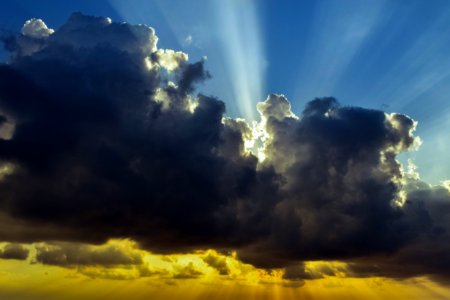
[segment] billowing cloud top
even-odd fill
[[[441,279],[449,276],[450,264],[450,198],[448,186],[431,187],[410,174],[404,174],[396,155],[417,146],[421,141],[412,135],[417,122],[404,115],[341,105],[333,98],[320,98],[309,102],[299,117],[294,114],[287,99],[280,95],[271,95],[257,107],[262,117],[260,123],[251,125],[242,120],[224,117],[225,104],[216,98],[195,93],[195,84],[209,77],[203,62],[189,63],[187,54],[167,49],[158,49],[155,31],[147,26],[113,22],[108,18],[90,17],[75,13],[57,30],[50,29],[39,19],[28,20],[18,36],[2,38],[11,55],[8,63],[0,65],[0,103],[1,119],[0,160],[2,164],[0,187],[0,240],[14,242],[57,241],[61,242],[102,243],[112,238],[130,238],[151,251],[170,253],[202,249],[236,250],[239,258],[258,267],[287,267],[286,277],[302,277],[301,261],[333,259],[350,261],[354,273],[363,276],[377,275],[397,277],[428,275]],[[78,258],[72,254],[88,248],[59,244],[38,249],[37,258],[42,262],[52,264],[85,264],[91,261],[129,263],[140,257],[126,257],[108,248]],[[24,257],[23,249],[6,249],[4,256]],[[264,156],[264,160],[253,154],[255,147]]]

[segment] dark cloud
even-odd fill
[[[414,276],[429,276],[446,284],[450,278],[450,199],[450,194],[449,189],[443,186],[431,186],[416,179],[409,179],[406,188],[408,192],[404,210],[410,224],[415,226],[414,230],[420,233],[418,237],[413,241],[406,245],[394,254],[389,256],[377,256],[361,259],[350,264],[351,270],[357,276],[383,276],[397,278],[406,278]]]
[[[283,279],[302,281],[301,280],[313,279],[317,279],[322,277],[320,275],[316,276],[315,276],[307,271],[305,267],[304,263],[299,263],[301,264],[290,265],[284,269]]]
[[[273,166],[277,172],[283,175],[284,183],[281,189],[283,200],[276,204],[269,238],[250,246],[249,253],[241,251],[241,257],[247,260],[254,260],[258,264],[265,262],[274,266],[286,265],[286,260],[301,259],[315,260],[320,259],[339,259],[375,253],[389,253],[396,250],[416,236],[407,221],[404,210],[393,203],[398,196],[401,177],[400,166],[394,157],[397,153],[414,145],[414,138],[411,134],[415,124],[407,117],[395,114],[389,115],[379,111],[350,107],[341,107],[334,98],[316,99],[307,104],[302,116],[298,118],[293,115],[286,99],[281,96],[272,95],[264,102],[259,105],[259,109],[266,120],[266,129],[270,136],[266,144],[266,159],[264,164]],[[267,249],[273,252],[267,257]]]
[[[95,18],[74,14],[60,29],[40,41],[44,44],[40,50],[28,55],[21,55],[23,49],[17,49],[11,63],[0,66],[0,109],[7,120],[15,122],[14,138],[0,140],[0,158],[14,165],[14,172],[2,180],[2,206],[7,213],[25,222],[56,225],[58,229],[51,232],[39,231],[32,235],[15,235],[17,240],[79,240],[100,243],[111,237],[130,237],[155,250],[168,251],[233,244],[237,242],[236,233],[240,228],[233,211],[221,214],[241,198],[253,198],[252,194],[257,193],[263,177],[274,173],[256,171],[257,160],[251,155],[242,156],[243,140],[239,129],[222,123],[225,104],[214,98],[201,95],[196,96],[196,108],[192,113],[188,108],[188,103],[194,95],[188,94],[195,83],[208,77],[201,62],[180,65],[173,77],[177,82],[168,82],[160,71],[164,67],[151,55],[156,49],[154,30],[149,27],[112,23],[103,18]],[[170,103],[166,108],[156,99],[163,90]],[[21,34],[17,39],[28,37]]]
[[[230,271],[229,267],[226,260],[226,257],[215,255],[211,253],[210,253],[203,257],[203,261],[209,265],[210,266],[218,271],[220,275],[228,275]]]
[[[98,266],[137,265],[142,263],[142,256],[139,251],[131,249],[132,250],[122,248],[118,245],[113,244],[95,247],[83,244],[58,242],[60,243],[49,243],[40,246],[36,246],[36,254],[35,261],[43,264],[65,266]]]
[[[9,243],[1,249],[0,250],[0,259],[10,259],[23,260],[27,259],[29,252],[29,250],[22,245],[14,243]]]
[[[266,159],[262,162],[245,149],[244,139],[253,135],[247,122],[224,117],[225,104],[214,97],[195,94],[195,85],[211,76],[204,69],[204,61],[189,63],[184,53],[157,49],[157,38],[152,27],[113,22],[109,19],[73,14],[62,27],[54,31],[36,18],[26,23],[20,35],[2,39],[11,53],[10,63],[0,65],[0,160],[3,164],[0,191],[0,239],[11,241],[60,241],[51,248],[38,248],[37,261],[59,265],[127,263],[126,258],[113,251],[83,254],[87,248],[60,243],[66,241],[102,243],[111,238],[132,238],[144,248],[159,252],[177,252],[211,248],[237,251],[240,258],[259,267],[288,267],[285,276],[298,279],[318,277],[307,273],[298,261],[330,259],[353,261],[352,270],[358,274],[371,273],[373,258],[382,263],[382,257],[390,257],[388,264],[397,265],[409,263],[416,271],[410,274],[427,274],[442,278],[448,275],[449,190],[443,187],[433,188],[418,182],[406,184],[396,155],[415,146],[418,141],[412,134],[417,124],[407,116],[362,108],[341,106],[334,98],[319,98],[308,103],[300,117],[295,116],[287,99],[273,94],[258,106],[265,132],[260,139]],[[225,263],[207,257],[205,262],[224,274],[228,271]],[[196,270],[187,268],[186,277],[197,277]],[[386,276],[396,277],[392,268],[386,268]],[[402,207],[402,193],[407,189],[406,202]]]

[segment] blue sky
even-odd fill
[[[73,11],[80,11],[86,14],[108,16],[114,20],[135,23],[145,23],[155,28],[159,39],[159,47],[181,50],[189,54],[193,61],[207,55],[207,66],[213,78],[199,89],[203,92],[215,95],[227,102],[228,115],[256,118],[255,103],[265,98],[268,93],[285,94],[291,102],[296,113],[300,113],[305,103],[315,97],[334,96],[344,105],[354,105],[407,114],[419,122],[417,133],[424,140],[419,152],[407,154],[418,166],[422,179],[434,183],[450,178],[450,157],[447,152],[449,148],[450,116],[449,96],[450,92],[450,2],[437,0],[427,1],[369,1],[345,0],[313,1],[199,0],[193,1],[171,0],[108,0],[50,1],[19,0],[0,3],[0,26],[2,30],[18,32],[24,21],[33,17],[42,18],[49,27],[58,28]],[[0,57],[5,60],[5,52]]]

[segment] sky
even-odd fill
[[[314,299],[444,299],[450,298],[450,169],[449,146],[450,38],[446,31],[450,20],[449,1],[357,1],[155,0],[43,1],[19,0],[0,3],[0,165],[0,297],[11,299],[107,299],[180,298],[285,299],[303,297]]]

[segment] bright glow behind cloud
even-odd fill
[[[111,5],[116,9],[118,14],[128,21],[138,23],[155,23],[155,18],[161,18],[160,12],[163,17],[160,21],[168,25],[169,31],[165,33],[175,36],[179,47],[191,47],[190,53],[197,51],[197,54],[202,56],[213,53],[212,61],[208,61],[208,68],[214,75],[211,84],[216,84],[220,91],[214,90],[214,94],[229,102],[235,102],[236,112],[231,109],[230,114],[236,113],[248,120],[255,120],[257,116],[255,105],[265,97],[264,93],[265,66],[266,62],[260,24],[258,19],[257,0],[241,1],[237,0],[223,1],[219,0],[187,2],[179,1],[150,1],[136,0],[128,2],[110,0]],[[189,43],[185,43],[188,36]],[[219,74],[224,71],[225,75]],[[178,7],[174,11],[173,7]]]

